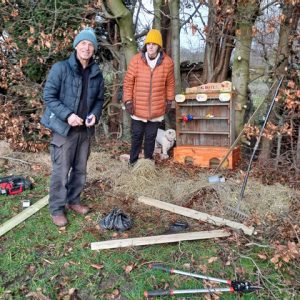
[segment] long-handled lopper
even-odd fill
[[[163,290],[145,291],[143,295],[147,298],[157,297],[164,296],[171,296],[181,294],[190,294],[205,293],[228,292],[250,292],[260,290],[264,288],[258,286],[254,286],[250,283],[246,281],[228,280],[211,277],[199,274],[191,273],[173,269],[171,269],[159,264],[150,264],[148,268],[162,270],[171,274],[179,274],[192,277],[206,280],[215,282],[224,283],[228,285],[228,287],[215,288],[197,289],[173,290],[174,289],[167,290]]]

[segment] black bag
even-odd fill
[[[130,229],[132,226],[132,220],[125,214],[121,211],[121,209],[114,208],[107,216],[102,219],[101,219],[99,223],[102,228],[111,230],[124,231]]]

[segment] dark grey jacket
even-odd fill
[[[67,136],[71,127],[67,121],[68,116],[73,113],[77,114],[82,90],[82,77],[74,52],[68,59],[54,64],[50,71],[45,85],[43,97],[46,105],[46,109],[41,119],[41,123],[46,127],[63,136]],[[95,62],[90,67],[90,73],[88,82],[87,103],[87,109],[88,115],[94,114],[98,123],[100,118],[104,99],[104,82],[102,74],[99,67]],[[94,133],[94,127],[91,132]]]

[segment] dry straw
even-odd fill
[[[237,173],[236,178],[226,179],[225,183],[218,183],[216,184],[208,183],[208,171],[199,168],[199,173],[191,178],[184,174],[179,174],[169,167],[163,167],[157,166],[150,160],[140,159],[134,167],[130,167],[127,163],[111,158],[109,154],[103,152],[101,153],[93,153],[89,161],[88,170],[88,178],[99,179],[110,182],[111,186],[109,193],[115,196],[120,195],[132,197],[136,199],[140,196],[145,196],[179,205],[184,205],[188,203],[192,203],[192,208],[202,210],[224,212],[221,208],[227,205],[234,205],[239,195],[241,187],[241,181]],[[299,198],[299,192],[278,184],[271,186],[265,186],[250,178],[244,195],[242,205],[242,209],[246,212],[255,211],[262,216],[271,211],[277,213],[287,212],[290,200]]]

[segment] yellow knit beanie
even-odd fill
[[[154,43],[158,45],[162,48],[163,43],[162,40],[162,36],[159,30],[155,29],[151,29],[148,33],[147,35],[144,43],[145,45],[149,43]]]

